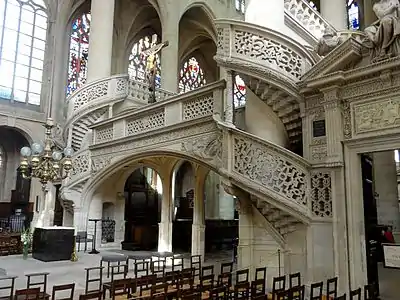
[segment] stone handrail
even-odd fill
[[[335,28],[326,21],[306,0],[284,0],[285,11],[286,15],[285,16],[293,23],[298,25],[307,35],[307,32],[313,42],[315,43],[322,37],[323,33],[326,28],[330,28],[334,32],[336,32]]]
[[[148,103],[150,98],[151,94],[149,91],[149,84],[147,83],[142,82],[133,80],[129,80],[129,84],[127,97],[130,98],[140,101],[144,103]],[[156,90],[156,97],[157,101],[162,101],[176,94],[171,92],[158,88]]]
[[[311,216],[311,204],[308,196],[310,192],[311,179],[310,178],[310,166],[308,162],[301,157],[284,148],[253,135],[222,123],[218,121],[218,126],[222,129],[224,138],[224,152],[223,159],[224,171],[233,180],[271,197],[277,200],[288,208],[295,214],[300,214],[303,220],[308,220]]]
[[[69,178],[66,183],[67,186],[71,186],[90,176],[91,168],[91,164],[90,151],[87,149],[76,152],[73,157],[73,168],[70,174]]]
[[[315,60],[309,51],[304,46],[292,39],[280,33],[264,27],[239,21],[220,19],[215,21],[218,35],[216,61],[221,62],[235,60],[240,62],[244,65],[248,65],[256,69],[263,67],[273,72],[283,75],[287,78],[295,82],[299,80],[302,75],[315,63]]]
[[[113,118],[97,123],[91,127],[93,130],[93,145],[114,141],[121,138],[136,136],[144,134],[148,135],[152,132],[156,132],[161,129],[206,117],[213,117],[220,118],[223,114],[223,90],[226,84],[224,80],[216,82],[186,93],[174,96],[166,100],[151,105],[147,105],[141,108],[129,110]]]

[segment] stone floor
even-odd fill
[[[76,282],[76,298],[80,294],[84,292],[85,284],[85,268],[99,266],[100,259],[102,254],[120,252],[119,250],[108,250],[96,255],[92,255],[81,252],[78,253],[79,260],[76,262],[65,261],[59,262],[41,262],[30,257],[26,260],[23,260],[21,255],[8,256],[0,257],[0,268],[6,269],[9,275],[17,275],[16,285],[16,289],[25,288],[26,284],[26,279],[25,274],[41,272],[49,272],[48,285],[48,292],[51,292],[52,285],[57,284],[64,284]],[[399,300],[400,290],[400,270],[392,269],[385,269],[380,264],[379,269],[380,282],[381,300]],[[215,264],[218,271],[220,262],[231,261],[231,253],[227,252],[222,252],[206,256],[205,265]],[[0,286],[2,285],[0,281]]]
[[[0,258],[0,267],[6,270],[8,275],[17,275],[16,284],[16,289],[21,289],[26,287],[26,279],[25,274],[44,272],[49,272],[47,292],[51,294],[51,287],[55,284],[60,285],[75,282],[75,294],[78,299],[78,295],[84,293],[86,276],[85,268],[99,266],[100,264],[101,255],[118,252],[119,253],[124,251],[110,249],[106,251],[103,251],[99,254],[93,255],[82,252],[78,252],[78,261],[76,262],[67,261],[53,262],[42,262],[29,256],[27,260],[23,260],[22,255],[4,256]],[[232,261],[232,256],[230,252],[222,252],[209,255],[206,256],[204,265],[216,265],[216,269],[220,269],[218,265],[222,262]],[[106,274],[104,270],[103,281],[107,281]],[[130,270],[128,276],[133,276],[132,270]],[[189,260],[184,264],[189,266]],[[0,297],[3,295],[0,290]],[[0,287],[4,285],[0,282]],[[95,285],[90,288],[94,289]]]

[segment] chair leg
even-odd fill
[[[108,260],[107,265],[107,278],[109,278],[110,270],[110,263]]]
[[[84,252],[87,252],[87,240],[85,240],[85,248]]]

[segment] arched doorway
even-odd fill
[[[1,222],[0,227],[6,227],[10,226],[9,222],[10,217],[20,219],[26,222],[17,222],[19,227],[28,226],[33,216],[33,203],[28,201],[30,200],[31,179],[24,179],[19,171],[20,157],[20,149],[25,146],[29,146],[29,143],[25,137],[18,131],[12,128],[6,127],[0,127],[0,212],[0,218]]]
[[[195,180],[193,168],[190,162],[186,161],[174,172],[175,181],[173,180],[174,209],[173,238],[172,244],[173,246],[173,251],[182,252],[191,252],[191,244],[193,216],[193,212]]]
[[[146,167],[140,167],[133,172],[128,178],[125,184],[124,190],[125,202],[125,237],[122,243],[122,249],[127,250],[156,250],[158,242],[158,224],[160,220],[162,193],[162,182],[157,172],[150,168]]]

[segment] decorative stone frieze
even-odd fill
[[[311,198],[310,196],[311,202],[312,212],[314,217],[328,218],[332,218],[332,188],[331,177],[330,173],[326,172],[312,172],[311,175]]]
[[[222,133],[217,133],[206,136],[197,138],[182,142],[182,151],[189,153],[196,157],[200,158],[200,159],[209,161],[210,160],[217,160],[219,166],[222,158]]]

